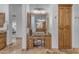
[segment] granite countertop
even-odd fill
[[[4,28],[0,28],[0,32],[6,32],[7,31],[6,28],[2,27]]]
[[[4,27],[0,27],[0,32],[6,32],[7,30],[7,23],[5,22],[3,26]]]

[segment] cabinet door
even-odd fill
[[[4,48],[6,45],[6,33],[0,33],[0,49]]]
[[[46,37],[44,41],[45,41],[45,48],[47,49],[51,49],[51,37]]]
[[[59,18],[58,25],[58,29],[59,33],[58,31],[59,35],[58,34],[59,38],[59,49],[70,49],[72,44],[71,43],[71,21],[72,15],[71,17],[72,13],[71,15],[72,10],[70,9],[72,9],[71,6],[67,6],[69,5],[65,6],[67,5],[61,6],[63,5],[59,6]]]
[[[33,39],[31,38],[29,38],[27,42],[28,44],[28,49],[32,49],[33,47]]]
[[[5,21],[5,14],[4,13],[0,13],[0,27],[3,27],[3,25]]]

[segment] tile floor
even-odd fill
[[[36,48],[28,50],[22,50],[21,47],[21,40],[17,39],[16,42],[17,43],[12,44],[9,46],[8,46],[5,48],[1,50],[0,49],[0,54],[79,54],[79,49],[74,49],[76,48],[64,50],[52,49],[43,49],[45,48],[41,49],[38,49]]]

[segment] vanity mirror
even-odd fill
[[[46,32],[46,20],[44,19],[36,19],[36,24],[35,22],[36,28],[36,32]]]
[[[43,14],[39,13],[38,14],[32,13],[31,14],[31,28],[30,26],[32,33],[32,35],[36,35],[34,34],[38,35],[47,34],[48,33],[49,23],[48,24],[49,20],[48,13]]]

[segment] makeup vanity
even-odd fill
[[[4,48],[6,45],[6,33],[3,28],[5,21],[5,13],[0,13],[0,50]]]
[[[50,49],[51,47],[51,34],[49,32],[49,13],[42,10],[37,10],[37,12],[32,11],[34,12],[28,12],[27,15],[27,26],[28,30],[27,39],[27,47],[28,49],[39,48],[43,48]]]

